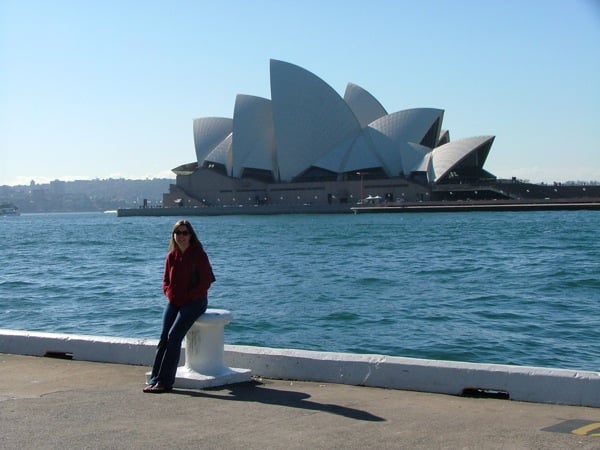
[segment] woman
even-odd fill
[[[209,260],[194,230],[189,222],[185,220],[180,220],[174,224],[170,239],[169,252],[166,257],[163,284],[163,289],[168,301],[164,312],[162,329],[155,359],[148,384],[142,391],[149,393],[162,393],[172,390],[180,357],[181,345],[186,334],[193,324],[207,310],[207,292],[214,278]]]

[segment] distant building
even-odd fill
[[[418,108],[389,113],[370,93],[355,84],[349,83],[343,97],[317,76],[298,66],[277,60],[270,60],[271,99],[241,94],[237,95],[232,118],[211,117],[195,119],[193,125],[196,161],[175,168],[176,183],[163,198],[164,207],[177,206],[272,204],[288,205],[357,203],[367,199],[387,202],[427,200],[435,191],[435,186],[488,182],[497,178],[483,169],[495,136],[480,136],[451,141],[449,132],[442,128],[444,111],[440,109]]]

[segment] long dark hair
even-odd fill
[[[189,241],[190,245],[197,245],[203,247],[195,232],[190,222],[186,220],[179,220],[174,225],[171,232],[169,246],[169,250],[174,250],[179,248],[174,238],[174,233],[180,226],[185,226],[187,230],[190,234],[190,239]]]

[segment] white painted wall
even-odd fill
[[[395,357],[380,355],[366,355],[243,346],[225,345],[224,360],[226,365],[250,369],[254,375],[269,378],[325,382],[397,389],[456,395],[461,395],[465,387],[507,392],[512,400],[582,406],[600,407],[600,372],[488,364],[482,364]],[[0,353],[6,353],[43,356],[48,352],[62,352],[72,355],[73,359],[91,361],[151,366],[157,341],[153,340],[61,334],[0,329]],[[182,365],[185,352],[182,352]]]

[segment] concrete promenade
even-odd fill
[[[148,366],[102,363],[0,353],[0,449],[84,448],[255,449],[347,449],[351,448],[504,449],[600,449],[600,408],[518,402],[506,400],[467,398],[457,396],[326,383],[288,381],[257,378],[247,383],[203,390],[176,390],[167,394],[143,394],[142,389]]]

